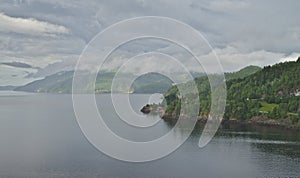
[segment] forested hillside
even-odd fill
[[[249,67],[238,72],[225,74],[227,89],[227,101],[224,119],[232,119],[245,120],[253,118],[257,116],[288,122],[292,124],[300,124],[299,118],[300,112],[300,57],[296,62],[287,62],[265,67],[261,70],[257,70],[257,68]],[[207,116],[210,110],[210,87],[207,76],[195,79],[195,81],[199,90],[200,102],[200,109],[199,116]],[[168,105],[166,109],[166,114],[174,114],[179,113],[180,107],[180,100],[178,97],[178,91],[176,86],[173,86],[165,95]]]

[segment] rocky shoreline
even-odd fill
[[[282,129],[299,131],[300,133],[300,126],[296,125],[292,125],[292,124],[287,122],[285,119],[277,120],[272,119],[264,117],[256,116],[258,117],[254,117],[249,120],[239,120],[235,119],[227,120],[222,120],[221,124],[223,125],[228,124],[238,124],[254,126],[260,126],[276,128]],[[159,116],[164,120],[178,120],[178,117],[180,116],[173,114],[164,114]],[[208,119],[206,116],[200,116],[197,118],[197,122],[202,123],[206,123]]]

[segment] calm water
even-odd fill
[[[145,163],[128,163],[113,159],[99,152],[86,140],[77,124],[73,110],[71,96],[67,95],[35,94],[0,92],[0,177],[105,177],[226,177],[300,177],[300,133],[260,127],[232,126],[222,126],[212,141],[202,150],[197,145],[202,126],[198,125],[191,136],[177,151],[162,159]],[[133,140],[151,140],[167,133],[172,127],[174,123],[165,122],[161,120],[153,127],[146,129],[130,129],[123,123],[113,124],[120,121],[114,112],[109,101],[109,95],[98,95],[97,100],[100,111],[104,111],[105,117],[109,126],[114,126],[113,131],[125,138],[129,138]],[[148,101],[149,95],[132,95],[130,99],[132,106],[137,112]],[[145,119],[157,120],[156,116],[145,116]]]

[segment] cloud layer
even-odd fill
[[[225,71],[237,70],[247,65],[257,65],[262,66],[290,60],[296,60],[300,52],[300,20],[299,11],[300,1],[295,0],[285,1],[275,0],[271,2],[266,0],[226,0],[222,1],[214,0],[160,0],[156,1],[146,0],[134,0],[130,1],[114,0],[80,0],[76,1],[70,0],[1,0],[0,5],[0,63],[6,62],[20,62],[41,68],[37,70],[23,71],[15,67],[11,67],[0,70],[0,85],[13,84],[28,82],[28,77],[43,77],[62,70],[72,70],[80,54],[86,45],[97,33],[120,20],[140,16],[163,16],[176,19],[188,24],[203,34],[215,50],[220,59]],[[153,51],[164,52],[177,58],[187,65],[194,65],[188,61],[189,56],[171,44],[157,43],[134,43],[119,50],[111,57],[107,67],[110,69],[122,64],[124,59],[145,52]],[[207,54],[202,57],[208,60],[213,57],[213,54]],[[181,33],[176,28],[173,33]]]
[[[37,35],[47,35],[64,34],[68,34],[69,30],[63,26],[56,25],[41,21],[35,20],[37,19],[29,18],[11,17],[6,15],[2,13],[0,13],[0,27],[1,25],[0,31],[3,32],[12,32],[24,34]]]

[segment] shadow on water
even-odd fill
[[[238,142],[242,142],[249,143],[253,147],[261,150],[261,151],[277,155],[287,156],[291,158],[300,158],[300,135],[299,131],[290,130],[286,130],[281,128],[276,128],[264,126],[259,126],[243,124],[231,124],[227,123],[221,125],[217,132],[215,136],[216,139],[232,139]],[[193,138],[200,138],[200,137],[206,123],[197,122],[193,131],[190,137]],[[164,120],[164,122],[170,130],[174,127],[178,120]],[[184,129],[181,130],[184,132]]]

